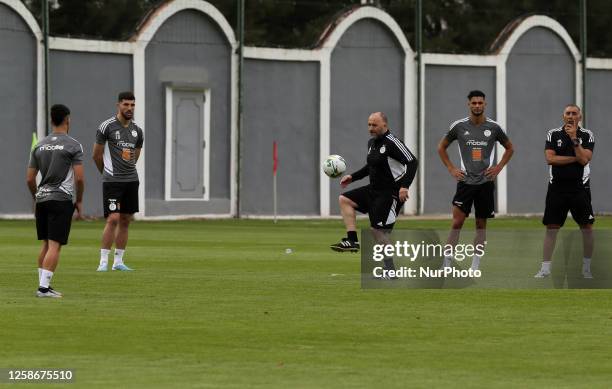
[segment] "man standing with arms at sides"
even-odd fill
[[[115,243],[114,260],[112,270],[129,271],[133,270],[124,264],[123,257],[128,239],[128,229],[134,213],[139,212],[139,198],[138,194],[139,182],[136,166],[144,140],[142,129],[132,121],[135,107],[135,98],[132,92],[121,92],[118,97],[117,110],[116,115],[101,123],[96,134],[96,142],[93,149],[93,158],[99,171],[103,174],[103,206],[106,223],[102,238],[98,271],[103,272],[108,270],[108,258],[113,243]]]
[[[78,219],[82,214],[82,203],[84,188],[84,180],[82,160],[83,156],[82,145],[68,134],[70,127],[70,111],[66,106],[57,104],[51,107],[52,133],[41,140],[32,150],[26,179],[29,190],[35,201],[35,215],[38,240],[44,241],[38,259],[39,287],[36,293],[36,297],[61,298],[62,294],[51,287],[50,283],[58,264],[61,247],[67,244],[70,231],[73,214],[76,208]],[[36,177],[40,170],[42,178],[37,188]]]
[[[468,93],[469,116],[452,123],[448,132],[442,139],[438,146],[439,156],[451,175],[457,180],[457,190],[452,202],[453,206],[452,213],[453,218],[451,231],[446,242],[454,247],[458,241],[461,229],[474,204],[476,223],[476,234],[473,245],[482,245],[486,239],[486,226],[488,218],[493,218],[495,209],[494,196],[494,180],[511,158],[513,153],[513,146],[506,134],[496,122],[486,117],[484,113],[486,105],[484,92],[477,90]],[[448,145],[457,139],[461,161],[461,169],[457,168],[450,160],[447,151]],[[506,149],[499,163],[495,166],[495,145],[497,141]],[[472,260],[471,269],[479,270],[480,257],[475,255]],[[453,258],[447,255],[444,259],[443,267],[451,267]]]
[[[569,210],[576,222],[580,227],[583,237],[583,259],[582,274],[584,278],[592,278],[590,266],[593,249],[593,241],[592,226],[595,221],[592,208],[590,186],[590,161],[593,155],[594,143],[594,137],[592,132],[579,126],[582,117],[580,108],[574,104],[568,104],[563,111],[563,126],[549,131],[545,146],[545,157],[549,167],[550,176],[543,221],[547,229],[544,242],[543,253],[543,259],[540,270],[534,278],[543,278],[549,276],[551,271],[551,260],[555,245],[558,231],[563,226]]]
[[[329,247],[333,250],[341,252],[358,252],[360,247],[356,229],[356,210],[363,213],[368,213],[375,241],[387,243],[386,234],[391,231],[404,203],[408,198],[408,191],[417,171],[418,163],[416,158],[408,149],[403,142],[393,135],[389,129],[386,115],[381,112],[375,112],[368,117],[368,128],[371,138],[368,143],[367,163],[364,167],[353,173],[342,177],[340,184],[344,189],[351,183],[369,176],[369,184],[344,193],[339,196],[340,209],[347,232],[347,237]],[[386,258],[384,264],[386,269],[390,270],[394,268],[392,258]]]

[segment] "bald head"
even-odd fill
[[[369,115],[368,122],[368,126],[369,132],[371,136],[376,136],[376,137],[380,136],[388,131],[388,125],[387,116],[382,112],[375,112]]]
[[[382,112],[378,111],[379,112],[374,112],[370,115],[375,115],[379,117],[385,124],[388,124],[388,120],[386,114]]]

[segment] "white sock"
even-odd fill
[[[479,269],[479,265],[481,257],[477,255],[474,255],[472,260],[471,269],[473,270],[477,270]]]
[[[452,263],[452,259],[454,258],[447,256],[445,256],[444,259],[443,263],[443,267],[450,267]]]
[[[50,284],[53,274],[54,273],[48,270],[42,269],[42,273],[40,281],[39,286],[43,288],[48,288]]]
[[[119,249],[115,249],[114,256],[114,261],[113,266],[115,266],[123,263],[123,257],[125,250]]]
[[[39,267],[38,270],[39,280],[39,284],[42,276],[42,273],[43,269]]]
[[[583,260],[583,271],[590,271],[591,258],[588,258],[584,257]]]
[[[541,271],[545,272],[550,273],[551,266],[551,262],[550,260],[548,261],[543,260],[541,266]]]
[[[107,266],[108,262],[108,257],[110,253],[111,250],[109,249],[100,249],[100,265]]]

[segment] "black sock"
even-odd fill
[[[356,231],[347,231],[347,239],[350,241],[354,242],[358,242],[358,238],[357,233]]]
[[[393,258],[384,258],[383,263],[384,261],[384,269],[387,270],[395,270],[395,267],[393,262]]]

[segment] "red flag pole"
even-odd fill
[[[274,219],[274,223],[277,224],[277,180],[278,158],[278,151],[277,142],[273,140],[273,201]]]

